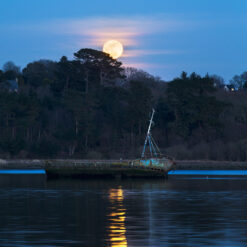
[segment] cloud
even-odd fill
[[[165,69],[163,68],[168,69],[174,67],[174,66],[166,64],[154,63],[142,62],[144,63],[138,62],[140,63],[136,62],[130,63],[126,62],[125,64],[124,62],[124,67],[134,67],[140,69],[147,69],[149,68],[154,69],[154,68]]]
[[[82,45],[87,46],[95,46],[100,47],[106,41],[110,39],[116,39],[123,43],[125,47],[140,45],[142,42],[141,38],[157,33],[163,33],[177,30],[184,27],[185,23],[177,20],[162,16],[150,17],[152,16],[137,16],[129,17],[94,17],[78,19],[62,19],[52,20],[38,24],[29,25],[24,27],[39,31],[48,32],[54,34],[71,35],[78,38],[75,39]]]
[[[155,16],[143,16],[101,17],[91,17],[75,19],[55,19],[38,23],[19,25],[17,29],[25,31],[28,33],[36,33],[40,35],[40,33],[51,36],[59,36],[58,41],[58,47],[68,47],[69,50],[75,49],[86,48],[102,49],[103,44],[110,39],[114,39],[120,41],[124,47],[123,57],[120,59],[125,63],[134,64],[137,62],[132,59],[140,59],[146,56],[150,56],[171,55],[180,53],[184,51],[164,49],[152,43],[153,40],[159,41],[160,39],[159,35],[167,34],[170,32],[178,32],[192,25],[180,17],[175,18],[174,16],[157,15]],[[148,67],[152,67],[151,63],[147,63],[137,63],[142,64],[144,68]]]
[[[166,55],[181,54],[186,52],[181,50],[177,50],[159,49],[136,49],[134,50],[127,50],[123,55],[123,57],[136,57],[141,56],[158,55]]]

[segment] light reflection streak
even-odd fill
[[[127,242],[126,233],[125,218],[126,220],[126,210],[124,207],[123,202],[124,198],[123,191],[121,187],[117,188],[119,189],[110,189],[109,192],[109,200],[111,204],[110,208],[111,212],[108,214],[110,225],[109,223],[108,230],[108,235],[111,247],[126,247],[128,246]]]

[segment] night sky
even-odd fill
[[[73,53],[82,48],[102,49],[103,43],[109,39],[116,39],[123,43],[125,53],[119,59],[126,66],[133,66],[144,70],[165,80],[169,80],[180,75],[181,71],[194,72],[204,75],[208,73],[223,76],[227,83],[234,75],[247,71],[247,0],[127,0],[123,1],[109,0],[69,0],[10,0],[1,2],[0,15],[0,67],[6,62],[11,60],[23,68],[26,64],[35,60],[46,59],[59,60],[62,55],[73,58]]]

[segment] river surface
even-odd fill
[[[23,175],[1,174],[0,179],[0,247],[11,246],[17,247],[28,246],[98,246],[132,247],[139,246],[198,246],[247,246],[247,176],[210,177],[206,176],[170,175],[168,180],[50,180],[46,180],[46,176],[41,174]]]

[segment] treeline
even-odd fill
[[[112,158],[136,158],[140,157],[152,107],[156,110],[153,131],[153,135],[163,152],[178,159],[247,160],[247,72],[235,77],[227,87],[220,76],[207,76],[202,77],[194,73],[188,75],[184,72],[177,78],[169,82],[165,82],[142,71],[131,68],[123,68],[121,62],[113,59],[105,53],[91,49],[82,49],[74,54],[74,60],[69,60],[64,56],[57,62],[46,60],[41,60],[30,63],[21,71],[13,62],[6,63],[0,71],[0,158],[91,158],[95,159]]]

